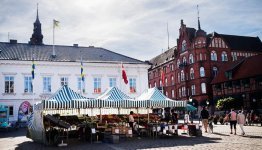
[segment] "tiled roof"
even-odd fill
[[[149,61],[152,65],[152,68],[154,68],[162,64],[175,58],[175,53],[176,47],[174,47],[170,49],[159,55],[155,57]]]
[[[241,36],[233,35],[219,34],[215,32],[214,31],[214,36],[218,36],[224,39],[226,43],[229,47],[229,48],[233,50],[248,51],[261,51],[262,53],[262,44],[261,40],[257,37]]]
[[[29,61],[33,59],[33,53],[34,55],[34,60],[39,61],[48,61],[67,62],[71,62],[80,61],[82,55],[82,60],[85,62],[112,62],[135,63],[143,63],[145,62],[132,58],[128,57],[103,48],[93,47],[86,47],[70,46],[66,46],[56,45],[55,47],[56,57],[52,58],[53,46],[51,45],[34,45],[22,43],[18,43],[12,44],[10,43],[0,42],[0,60],[14,60]]]
[[[258,55],[246,58],[243,60],[236,61],[232,62],[229,62],[223,65],[219,68],[219,72],[217,76],[215,77],[211,83],[212,84],[220,83],[225,82],[230,80],[225,76],[225,72],[229,71],[233,71],[232,78],[231,80],[237,80],[242,79],[259,76],[262,76],[262,71],[261,67],[262,61],[262,54],[260,54]]]

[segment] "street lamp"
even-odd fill
[[[208,107],[209,104],[209,101],[207,99],[206,103]]]
[[[191,96],[189,98],[189,102],[193,102],[191,101],[193,100]]]

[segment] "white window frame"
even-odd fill
[[[24,76],[24,93],[33,93],[32,77],[33,76]]]
[[[136,78],[129,78],[129,89],[130,93],[136,93],[137,91],[136,82]]]
[[[204,67],[200,67],[200,77],[205,77],[205,71]]]
[[[116,87],[117,83],[116,85],[116,78],[112,77],[110,78],[109,79],[109,87]],[[151,88],[151,83],[150,86]]]
[[[68,77],[61,77],[60,80],[60,84],[61,86],[68,85]]]
[[[191,80],[194,79],[194,69],[192,68],[190,68],[190,78]]]
[[[99,77],[94,77],[93,80],[93,87],[94,85],[93,92],[96,94],[100,94],[102,90],[101,87],[101,80],[103,80]]]
[[[214,51],[212,51],[211,54],[211,61],[217,61],[217,53]]]
[[[201,83],[201,90],[202,94],[206,94],[207,93],[206,88],[206,83]]]
[[[43,93],[51,93],[52,91],[52,78],[50,76],[46,76],[44,77],[43,78]]]

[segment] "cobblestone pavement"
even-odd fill
[[[20,129],[17,131],[10,131],[8,132],[0,131],[0,150],[15,149],[19,150],[36,149],[88,149],[111,150],[126,150],[141,149],[160,150],[177,149],[181,150],[188,149],[225,149],[243,149],[262,150],[262,126],[244,126],[246,133],[245,137],[240,135],[240,130],[241,129],[237,128],[237,135],[228,134],[230,133],[229,125],[214,125],[214,133],[203,133],[203,137],[193,137],[183,136],[163,138],[159,138],[155,139],[142,137],[141,139],[136,138],[128,139],[121,141],[117,144],[99,143],[95,143],[91,144],[87,142],[83,142],[77,141],[71,143],[66,147],[46,146],[42,144],[33,142],[25,136],[26,132],[25,129]]]

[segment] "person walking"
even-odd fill
[[[133,132],[134,130],[134,120],[133,113],[134,115],[133,111],[130,111],[129,120],[129,125],[132,129]]]
[[[237,116],[237,121],[239,125],[242,132],[242,133],[240,134],[245,135],[245,133],[243,127],[245,123],[245,114],[244,116],[243,111],[240,110]]]
[[[236,130],[237,118],[237,114],[232,107],[230,114],[229,113],[230,127],[231,131],[230,134],[233,134],[232,130],[234,126],[234,132],[235,130],[234,134],[236,135]]]
[[[202,123],[204,126],[205,132],[207,133],[208,122],[209,114],[209,113],[205,106],[204,106],[201,112]]]

